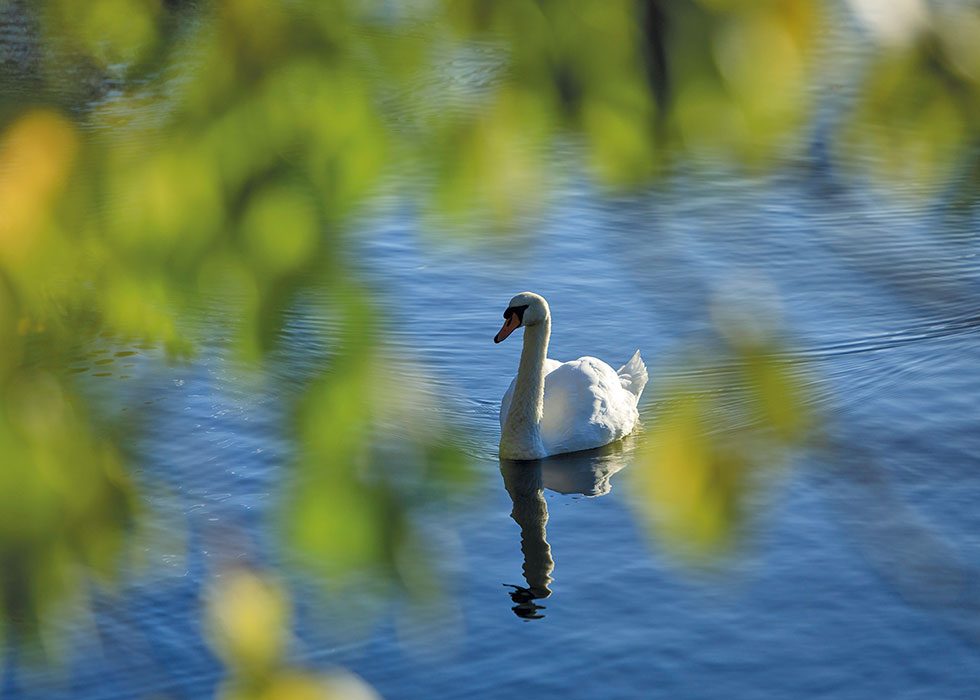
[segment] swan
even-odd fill
[[[638,349],[626,364],[617,371],[601,360],[587,356],[564,363],[547,358],[551,321],[549,305],[543,297],[531,292],[523,292],[513,297],[504,313],[505,322],[493,341],[499,344],[519,327],[525,327],[523,348],[517,374],[501,401],[500,412],[501,433],[499,452],[501,458],[515,460],[533,460],[559,454],[595,448],[611,443],[631,433],[638,420],[638,400],[648,380],[647,370]]]

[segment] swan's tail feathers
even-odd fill
[[[648,381],[648,371],[640,355],[640,351],[638,349],[629,361],[622,367],[617,372],[623,387],[638,399],[642,392]]]

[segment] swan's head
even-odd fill
[[[530,292],[522,292],[511,299],[507,308],[504,312],[505,323],[494,339],[494,343],[500,343],[515,330],[520,327],[531,327],[544,322],[550,318],[550,311],[547,301],[540,295]]]

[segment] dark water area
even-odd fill
[[[471,490],[421,515],[439,558],[440,597],[422,610],[346,592],[344,600],[325,600],[317,583],[294,571],[288,583],[298,612],[291,660],[312,669],[348,668],[391,699],[534,697],[593,698],[974,698],[980,696],[980,428],[980,244],[980,221],[973,215],[949,216],[936,202],[844,178],[819,156],[819,144],[800,162],[754,178],[717,170],[684,175],[627,198],[598,191],[585,177],[565,177],[522,237],[507,244],[455,241],[436,234],[404,198],[391,198],[358,226],[352,260],[370,283],[385,314],[387,352],[420,371],[445,420],[459,426],[478,481]],[[284,558],[273,522],[283,487],[289,480],[288,400],[321,373],[332,325],[316,295],[303,300],[288,317],[280,353],[260,377],[239,367],[222,333],[207,329],[218,308],[201,309],[202,346],[194,361],[170,366],[157,349],[95,343],[74,368],[86,391],[100,398],[107,414],[136,413],[142,432],[134,459],[147,514],[125,582],[116,593],[96,591],[93,615],[67,616],[58,630],[63,665],[48,668],[8,648],[0,688],[2,698],[197,698],[213,696],[224,672],[206,642],[201,620],[203,593],[217,570],[234,563],[278,563]],[[520,343],[491,343],[509,297],[527,288],[548,297],[554,320],[550,357],[565,360],[592,354],[618,367],[639,347],[651,372],[641,417],[648,424],[657,418],[656,396],[681,373],[677,360],[703,342],[720,304],[748,310],[741,323],[778,323],[789,356],[804,361],[810,399],[823,424],[825,449],[802,452],[756,500],[742,545],[707,572],[689,568],[641,524],[630,472],[642,432],[613,451],[547,462],[541,469],[501,465],[496,456],[499,401],[516,370]],[[523,590],[551,591],[531,601]]]

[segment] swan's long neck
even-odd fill
[[[508,457],[519,459],[529,459],[544,456],[536,453],[541,448],[539,430],[543,412],[544,394],[545,363],[550,335],[550,317],[546,317],[544,321],[525,328],[522,353],[512,399],[503,429],[502,444],[508,445]]]

